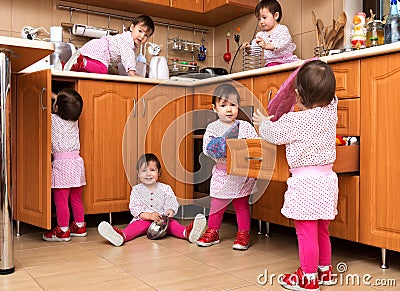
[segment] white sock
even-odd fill
[[[311,281],[311,280],[315,280],[317,278],[317,274],[315,273],[304,273],[304,276],[308,278],[307,279]]]
[[[330,266],[329,265],[327,266],[318,266],[318,269],[323,272],[328,271]]]
[[[68,225],[67,227],[60,227],[60,229],[64,232],[68,231],[69,229]]]
[[[85,222],[75,222],[78,227],[80,228],[84,226]]]

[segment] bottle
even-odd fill
[[[366,44],[367,47],[370,47],[384,44],[384,27],[383,23],[379,20],[370,20],[367,25]]]
[[[393,43],[399,41],[400,41],[400,17],[398,11],[397,4],[397,0],[391,0],[390,3],[390,13],[386,21],[385,29],[384,33],[385,39],[384,43],[387,44]]]

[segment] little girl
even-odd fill
[[[96,73],[103,74],[107,74],[110,63],[116,65],[121,61],[128,75],[133,77],[136,76],[136,55],[137,47],[145,43],[154,32],[154,21],[148,16],[142,15],[133,19],[130,30],[113,36],[106,36],[99,39],[94,39],[88,42],[73,55],[64,67],[64,71],[72,71]]]
[[[255,8],[255,15],[258,19],[261,30],[256,34],[256,38],[251,42],[251,46],[247,41],[242,45],[245,49],[245,53],[252,54],[253,52],[252,46],[259,45],[264,51],[265,66],[271,66],[298,61],[299,59],[293,53],[297,46],[292,41],[291,36],[287,27],[279,23],[282,17],[282,10],[278,1],[274,0],[261,0]]]
[[[281,211],[284,216],[294,220],[297,235],[300,261],[300,266],[294,274],[285,274],[279,278],[280,284],[285,288],[292,290],[319,290],[319,284],[332,286],[331,247],[328,228],[330,221],[334,219],[337,212],[338,188],[338,179],[336,173],[331,170],[336,157],[335,141],[336,137],[337,109],[337,99],[335,95],[336,80],[332,70],[329,65],[319,60],[315,60],[305,63],[298,72],[295,83],[299,111],[283,114],[275,123],[269,120],[274,116],[264,117],[259,110],[253,115],[254,124],[260,125],[259,131],[261,136],[271,143],[286,145],[286,157],[290,168],[291,176],[287,181],[288,188],[285,194],[284,204]]]
[[[226,148],[223,155],[216,156],[209,151],[209,144],[215,144],[215,141],[226,135],[225,132],[230,131],[235,122],[239,127],[237,138],[257,138],[258,136],[254,128],[249,122],[240,120],[236,121],[238,114],[240,98],[239,94],[235,87],[230,84],[221,84],[215,90],[212,99],[212,105],[213,109],[217,114],[219,119],[209,124],[206,129],[203,140],[203,150],[204,154],[216,160],[216,164],[213,169],[212,174],[210,189],[211,202],[210,213],[207,230],[196,243],[199,246],[207,247],[219,243],[219,231],[225,210],[231,201],[233,205],[236,213],[238,228],[237,236],[232,247],[237,250],[244,250],[248,249],[250,240],[250,227],[251,223],[250,210],[248,199],[255,185],[255,179],[251,178],[228,175],[226,169]]]
[[[84,161],[80,156],[80,146],[78,120],[82,111],[83,103],[81,95],[73,89],[67,88],[60,91],[54,98],[51,131],[51,138],[53,159],[52,166],[52,185],[58,225],[51,231],[43,235],[43,239],[47,241],[71,241],[70,236],[87,236],[86,225],[84,221],[84,209],[82,199],[82,186],[86,185],[84,165]],[[69,204],[71,205],[74,220],[69,224],[70,217]]]
[[[141,156],[138,161],[136,167],[140,183],[132,188],[129,207],[133,218],[127,227],[122,230],[112,226],[108,222],[104,221],[99,224],[98,229],[99,234],[110,242],[115,246],[120,246],[125,242],[129,241],[138,236],[147,233],[147,229],[153,221],[160,222],[162,213],[171,218],[168,225],[167,233],[179,238],[187,239],[191,242],[197,241],[204,229],[206,224],[206,220],[204,214],[197,214],[194,220],[190,224],[185,227],[172,218],[177,212],[179,205],[174,193],[170,186],[157,181],[161,174],[161,165],[159,160],[153,153],[148,153]]]

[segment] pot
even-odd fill
[[[150,225],[147,231],[147,237],[152,240],[159,239],[165,236],[167,232],[167,230],[169,223],[169,217],[163,214],[160,222],[153,221]]]

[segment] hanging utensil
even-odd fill
[[[205,46],[204,45],[204,33],[202,30],[201,45],[199,47],[198,56],[198,60],[201,61],[205,61],[206,59],[206,54],[207,50]]]
[[[228,30],[227,34],[226,45],[227,52],[223,55],[223,59],[227,62],[228,62],[228,64],[231,59],[231,55],[230,51],[229,42],[230,33]]]

